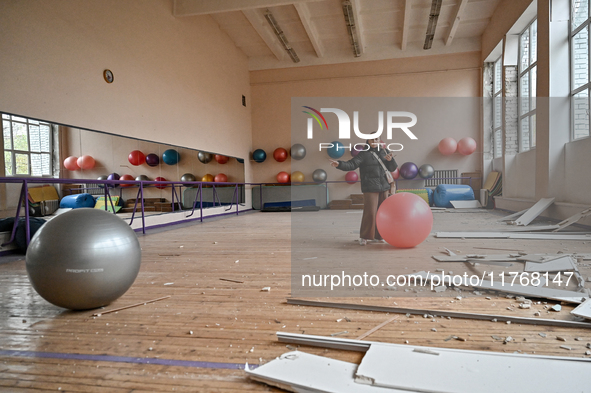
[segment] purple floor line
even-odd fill
[[[129,357],[105,355],[76,354],[68,353],[39,352],[35,351],[5,350],[0,350],[0,356],[15,357],[42,358],[50,358],[74,360],[100,361],[109,362],[116,362],[160,365],[214,369],[244,369],[245,365],[240,363],[227,363],[196,361],[190,361],[170,359],[151,358]],[[255,369],[258,365],[249,365],[249,369]]]

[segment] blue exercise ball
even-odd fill
[[[136,234],[127,223],[115,215],[101,209],[79,208],[62,214],[49,221],[39,229],[31,241],[26,254],[26,269],[32,285],[39,295],[49,302],[57,306],[74,310],[90,309],[105,306],[122,296],[132,285],[139,272],[141,260],[141,249]]]
[[[176,165],[180,160],[180,155],[177,150],[171,149],[167,149],[162,155],[162,159],[165,164],[170,165]]]
[[[258,163],[261,163],[265,161],[267,156],[265,151],[262,149],[256,149],[252,154],[253,160]]]
[[[343,156],[345,151],[344,147],[342,143],[338,141],[333,141],[332,143],[333,147],[332,147],[327,150],[328,154],[330,157],[335,159],[339,158]]]
[[[327,172],[322,169],[316,169],[313,173],[312,177],[314,182],[321,183],[326,181],[327,179]]]
[[[244,159],[240,158],[236,158],[236,160],[240,163],[244,164]]]

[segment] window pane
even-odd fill
[[[494,134],[494,158],[497,158],[502,156],[502,130],[496,130]]]
[[[528,28],[520,37],[520,55],[521,59],[520,64],[520,72],[521,72],[526,69],[529,65],[529,30]]]
[[[41,155],[39,154],[31,154],[31,175],[36,176],[41,176],[43,175],[42,168]]]
[[[572,108],[573,106],[573,127],[574,125],[573,135],[574,139],[576,139],[584,137],[589,136],[589,107],[588,90],[584,90],[579,93],[573,97]]]
[[[530,48],[530,64],[532,64],[536,62],[537,58],[537,20],[532,23],[531,28],[531,35],[530,39],[531,43]]]
[[[501,127],[501,120],[502,98],[501,96],[497,96],[493,98],[493,126],[495,129]]]
[[[502,86],[502,70],[501,61],[500,59],[495,62],[494,67],[494,82],[493,93],[495,94],[501,90]]]
[[[16,153],[15,156],[16,171],[16,175],[28,175],[29,173],[29,159],[27,154],[20,154]]]
[[[6,152],[5,150],[4,154],[5,158],[5,175],[7,176],[11,176],[12,174],[13,167],[12,166],[12,156],[11,152]]]
[[[530,123],[531,143],[531,148],[535,147],[536,145],[536,114],[534,113],[530,118]]]
[[[6,121],[3,121],[3,128],[4,148],[7,149],[12,149],[12,143],[10,133],[10,122]]]
[[[589,57],[588,53],[589,43],[588,27],[583,29],[573,37],[572,47],[573,79],[573,90],[589,82]]]
[[[51,137],[51,130],[49,125],[47,124],[41,123],[40,128],[41,152],[50,152],[50,148],[51,144],[50,145]]]
[[[43,154],[42,153],[41,158],[42,175],[51,175],[51,156],[48,154]]]
[[[41,150],[40,130],[39,126],[35,125],[30,125],[29,127],[30,147],[30,151],[35,152],[40,152]]]
[[[525,74],[520,78],[519,88],[520,106],[520,114],[524,114],[528,112],[530,107],[530,98],[529,100],[530,95],[529,84],[529,72]]]
[[[530,149],[529,142],[529,117],[526,117],[521,120],[520,125],[520,135],[521,147],[521,151],[526,151]]]
[[[24,124],[13,122],[12,121],[13,137],[14,149],[19,150],[28,151],[28,145],[27,126]]]
[[[27,121],[27,119],[25,118],[14,116],[12,116],[12,120],[13,120],[26,123]]]
[[[10,115],[4,114],[2,114],[2,118],[5,119],[10,119]]]
[[[588,16],[588,0],[572,0],[572,18],[571,16],[572,24],[572,29],[574,30],[583,23],[583,22],[587,20]]]
[[[530,83],[531,92],[530,97],[533,97],[530,101],[530,109],[532,110],[536,108],[536,98],[535,100],[536,95],[537,71],[537,67],[533,67],[530,71],[531,77],[531,85]]]

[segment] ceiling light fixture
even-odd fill
[[[357,30],[352,3],[346,0],[342,2],[344,16],[354,55],[357,57],[361,56],[361,53],[359,43],[357,36]]]
[[[282,30],[275,19],[272,13],[268,9],[265,13],[265,17],[272,29],[284,48],[287,52],[291,58],[294,63],[298,63],[300,60],[297,54],[294,50],[289,43]]]
[[[423,50],[427,50],[430,49],[432,45],[434,37],[438,19],[442,3],[442,0],[432,0],[432,5],[429,17],[428,28],[427,27],[426,37]]]

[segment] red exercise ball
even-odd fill
[[[391,172],[393,179],[397,180],[398,178],[399,180],[400,174],[399,168],[396,168],[396,170],[392,172]]]
[[[218,173],[214,178],[214,182],[219,183],[223,182],[227,182],[228,180],[228,176],[223,173]]]
[[[130,153],[128,157],[128,161],[134,166],[138,166],[145,162],[146,157],[143,152],[142,152],[138,150],[135,150]]]
[[[441,154],[446,155],[450,155],[454,154],[456,150],[458,145],[455,139],[451,138],[452,137],[448,137],[441,140],[438,145],[438,148]]]
[[[83,155],[77,159],[77,164],[80,169],[87,170],[94,168],[95,164],[95,162],[94,158],[88,155]]]
[[[469,155],[475,152],[477,147],[476,141],[472,138],[470,137],[466,137],[461,139],[458,143],[457,150],[460,154],[465,155]]]
[[[217,155],[217,153],[214,157],[216,161],[220,164],[225,164],[229,161],[229,157],[222,155]]]
[[[282,148],[277,148],[276,150],[275,148],[273,155],[274,159],[278,162],[282,162],[286,160],[288,156],[288,153],[286,149]]]
[[[345,179],[348,184],[355,184],[358,180],[358,174],[352,170],[345,175]]]
[[[168,180],[163,177],[157,177],[153,180],[156,181],[165,181]],[[162,185],[158,184],[154,186],[159,189],[164,189],[168,186],[166,185]]]
[[[276,178],[278,183],[289,183],[290,181],[290,174],[282,171],[278,173]]]
[[[126,174],[125,174],[121,176],[119,180],[135,180],[133,176]],[[133,185],[131,184],[122,184],[119,186],[124,187],[129,187]]]
[[[393,195],[389,197],[383,202],[378,210],[376,218],[376,224],[380,234],[384,240],[393,246],[399,248],[409,248],[414,247],[423,242],[429,235],[432,229],[433,223],[433,215],[429,206],[424,199],[415,194],[405,192]]]
[[[67,157],[64,161],[64,167],[69,170],[71,171],[75,171],[80,169],[80,168],[77,163],[78,158],[73,156],[69,156],[71,157]]]

